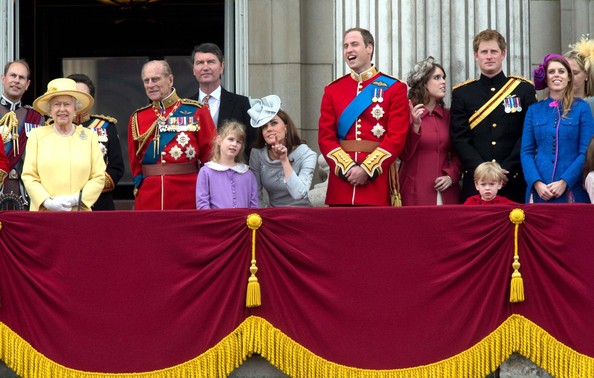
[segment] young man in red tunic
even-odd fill
[[[343,42],[343,57],[352,71],[327,86],[322,99],[318,139],[321,152],[329,164],[330,170],[326,201],[329,206],[363,205],[390,206],[390,200],[388,176],[390,164],[394,163],[404,146],[408,130],[409,112],[406,84],[379,72],[372,63],[374,48],[374,38],[368,30],[353,27],[345,32]]]

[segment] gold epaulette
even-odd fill
[[[528,83],[532,85],[534,85],[533,81],[530,80],[524,77],[516,75],[510,75],[507,77],[516,78],[514,79],[519,79]]]
[[[204,104],[196,100],[187,98],[182,98],[181,101],[182,104],[193,105],[198,107],[200,108],[205,105]]]
[[[100,114],[102,115],[93,114],[91,117],[106,121],[115,124],[117,124],[117,119],[114,118],[109,116],[104,115]]]
[[[140,108],[138,108],[138,109],[133,112],[136,113],[143,110],[147,109],[152,106],[152,104],[148,104]]]
[[[398,78],[394,76],[386,74],[382,72],[380,72],[381,75],[391,78],[399,82],[401,82],[403,81]]]
[[[350,74],[347,74],[343,75],[344,76],[338,78],[327,84],[327,86],[334,84],[338,82],[347,77],[350,77]]]
[[[475,79],[470,79],[466,81],[465,81],[454,86],[453,86],[452,90],[456,89],[463,86],[473,82],[478,81]]]

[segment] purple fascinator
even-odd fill
[[[566,62],[568,61],[564,56],[557,54],[547,54],[544,58],[542,63],[533,71],[534,77],[534,86],[536,90],[541,90],[547,87],[546,80],[546,68],[549,61],[553,59],[560,59]]]

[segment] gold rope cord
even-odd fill
[[[510,221],[515,224],[514,231],[514,260],[512,264],[513,271],[510,286],[510,302],[513,303],[523,302],[525,300],[524,291],[523,280],[519,270],[520,266],[519,259],[518,236],[519,230],[519,225],[526,219],[523,210],[516,208],[511,211],[509,217]]]
[[[248,280],[248,283],[246,297],[246,307],[251,308],[261,306],[261,294],[260,285],[256,276],[258,269],[256,265],[256,231],[262,224],[262,219],[259,214],[254,213],[247,216],[247,221],[246,221],[248,228],[252,230],[251,257],[251,265],[249,269],[251,274]]]

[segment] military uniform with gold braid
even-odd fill
[[[116,185],[122,177],[125,169],[122,154],[119,136],[116,127],[117,121],[115,118],[103,115],[89,115],[89,113],[85,113],[78,116],[76,122],[84,126],[97,132],[101,150],[106,164],[105,181],[105,186],[100,196],[93,206],[92,210],[114,210],[115,207],[112,193]]]
[[[327,205],[367,205],[390,206],[389,177],[389,167],[397,158],[404,147],[407,135],[410,112],[406,92],[407,88],[405,84],[393,78],[379,72],[373,66],[359,75],[353,71],[326,86],[321,106],[321,114],[319,122],[318,141],[321,151],[329,165],[330,171],[326,201]],[[370,180],[366,185],[353,186],[345,178],[346,172],[356,165],[360,166],[370,176]]]
[[[487,160],[499,163],[503,169],[509,171],[507,176],[509,180],[498,194],[523,204],[526,186],[520,160],[521,139],[526,111],[529,106],[537,101],[534,86],[529,80],[516,76],[507,76],[502,72],[490,78],[482,74],[478,80],[471,80],[458,85],[453,88],[450,112],[451,117],[450,128],[452,144],[464,168],[462,192],[462,203],[469,197],[478,193],[475,188],[473,176],[476,167]]]
[[[160,102],[154,101],[149,105],[134,112],[130,119],[128,130],[128,149],[131,172],[135,187],[135,210],[196,209],[196,181],[200,165],[210,160],[211,143],[217,130],[208,109],[198,101],[180,98],[174,90],[171,94]]]
[[[0,133],[2,136],[4,147],[3,151],[0,155],[0,162],[7,158],[8,166],[4,168],[0,167],[0,179],[4,184],[0,198],[0,209],[8,210],[11,209],[20,209],[24,210],[28,209],[29,200],[20,177],[22,172],[23,162],[26,144],[29,133],[32,129],[44,124],[44,117],[38,112],[28,105],[24,105],[19,101],[14,103],[3,96],[0,99]]]

